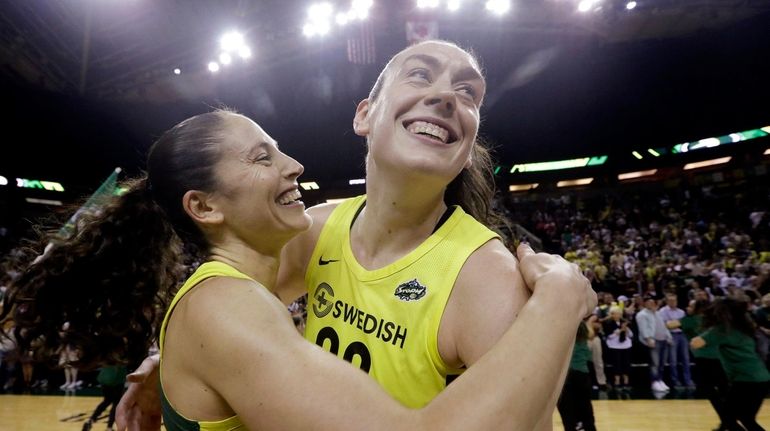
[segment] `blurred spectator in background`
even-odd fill
[[[660,316],[657,313],[658,306],[656,298],[648,295],[644,299],[644,308],[636,316],[636,321],[639,334],[639,341],[648,347],[650,358],[650,367],[651,389],[656,392],[664,392],[670,389],[663,381],[663,369],[669,345],[672,341],[671,335]]]
[[[681,320],[686,314],[684,310],[680,309],[677,305],[678,298],[676,294],[670,293],[666,295],[666,305],[659,310],[658,314],[665,324],[671,334],[672,340],[672,344],[669,350],[669,361],[671,380],[673,385],[680,388],[685,385],[689,388],[694,388],[691,376],[689,357],[689,343],[681,328]],[[682,370],[682,379],[680,379],[678,371],[679,366]]]

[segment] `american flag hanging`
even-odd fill
[[[348,60],[354,64],[374,64],[376,55],[374,32],[371,22],[364,21],[357,24],[358,28],[353,30],[347,41],[347,46]]]

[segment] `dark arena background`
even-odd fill
[[[351,131],[356,103],[366,97],[385,61],[405,46],[424,39],[447,39],[473,51],[481,59],[488,85],[479,134],[494,147],[497,205],[512,222],[505,230],[513,243],[524,238],[540,250],[561,254],[580,265],[601,297],[597,317],[604,319],[610,306],[620,306],[633,328],[645,294],[675,294],[680,309],[703,290],[707,298],[734,294],[750,300],[758,328],[758,354],[767,362],[770,303],[770,249],[770,1],[764,0],[353,0],[304,1],[285,0],[161,1],[139,0],[4,0],[0,6],[0,92],[3,104],[0,173],[0,285],[11,284],[17,272],[12,263],[41,220],[65,220],[100,186],[141,174],[146,151],[161,132],[184,118],[225,105],[256,120],[279,141],[282,150],[305,164],[301,189],[307,206],[364,193],[365,142]],[[692,363],[693,384],[676,384],[665,374],[669,390],[651,390],[646,348],[633,338],[629,387],[615,382],[606,344],[603,365],[590,369],[598,430],[705,430],[720,423],[699,385],[699,368]],[[64,387],[64,371],[42,365],[26,365],[13,359],[13,343],[0,342],[0,430],[78,430],[102,398],[95,372],[81,372],[77,384]],[[770,406],[765,402],[757,417],[760,424],[770,427]],[[562,429],[560,416],[554,413],[555,429]]]

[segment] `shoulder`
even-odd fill
[[[492,278],[518,273],[518,261],[499,239],[494,238],[486,242],[472,253],[471,253],[461,271],[460,276],[473,275],[474,280]]]
[[[472,365],[495,343],[510,326],[529,297],[529,292],[518,269],[518,262],[499,240],[493,238],[477,249],[468,257],[457,278],[442,318],[439,336],[442,348],[442,356],[447,363],[455,365],[459,364]]]
[[[205,353],[213,353],[210,349],[201,352],[196,346],[202,345],[208,340],[222,339],[223,334],[244,336],[242,333],[245,327],[251,327],[254,336],[253,328],[263,327],[286,311],[276,297],[265,288],[253,280],[221,276],[215,276],[199,282],[179,300],[168,319],[165,347],[178,351]],[[189,363],[185,358],[176,357],[183,363]]]
[[[529,292],[519,271],[518,261],[499,239],[491,239],[469,255],[456,280],[450,300],[455,301],[460,301],[468,305],[472,304],[489,305],[494,302],[500,305],[506,304],[510,307],[517,309],[529,298]]]
[[[184,310],[186,319],[200,320],[205,324],[211,318],[223,315],[222,310],[227,310],[227,314],[237,314],[242,310],[252,313],[269,304],[268,298],[272,298],[272,294],[263,286],[253,280],[221,276],[215,276],[202,281],[187,293],[180,301],[177,307]]]

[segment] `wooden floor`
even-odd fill
[[[655,430],[678,431],[701,431],[714,429],[719,420],[706,400],[595,400],[593,403],[598,431],[650,431]],[[101,399],[96,397],[65,395],[58,396],[0,395],[0,431],[79,431],[83,423]],[[758,416],[758,422],[770,430],[770,400],[766,400]],[[106,422],[100,421],[94,426],[93,431],[105,430]],[[561,422],[557,413],[554,417],[555,430],[562,430]]]

